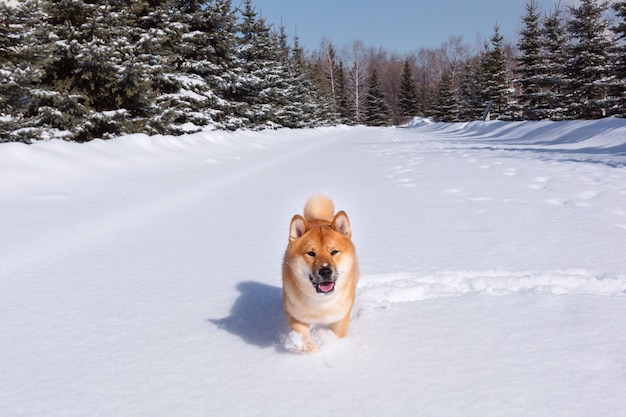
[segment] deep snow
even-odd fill
[[[4,416],[101,416],[318,415],[521,416],[622,416],[626,410],[626,120],[607,119],[593,122],[553,122],[435,124],[416,119],[410,129],[347,127],[298,131],[202,133],[176,138],[135,135],[113,140],[76,144],[56,140],[30,145],[0,143],[0,414]],[[296,355],[285,348],[286,326],[281,306],[280,267],[290,220],[312,192],[327,192],[350,217],[362,272],[350,335],[341,341],[322,328],[315,335],[324,344],[319,354]]]

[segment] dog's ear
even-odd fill
[[[333,221],[331,227],[340,234],[347,238],[351,239],[351,232],[350,223],[347,214],[343,211],[339,211],[335,216]]]
[[[290,227],[289,241],[294,241],[298,239],[304,235],[308,229],[308,225],[304,218],[300,215],[296,214],[292,219]]]

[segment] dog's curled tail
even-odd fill
[[[319,220],[330,222],[332,222],[335,215],[335,210],[333,202],[328,196],[321,194],[316,195],[312,195],[307,201],[304,208],[304,217],[306,221]]]

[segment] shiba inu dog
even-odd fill
[[[283,288],[283,304],[289,328],[301,335],[302,341],[300,349],[305,352],[313,351],[317,347],[309,339],[311,325],[327,325],[340,338],[345,337],[348,331],[359,273],[356,251],[351,240],[352,234],[349,220],[345,211],[340,211],[335,214],[333,202],[327,196],[312,196],[305,204],[303,216],[297,214],[292,217],[289,232],[289,241],[284,258],[282,270]]]

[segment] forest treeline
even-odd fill
[[[480,119],[491,102],[490,119],[511,120],[559,120],[625,116],[626,92],[626,1],[581,0],[579,6],[541,13],[533,0],[527,3],[517,44],[506,44],[496,24],[488,41],[474,48],[455,36],[437,48],[425,48],[403,56],[358,42],[340,47],[324,40],[316,51],[304,51],[296,37],[291,40],[284,27],[272,27],[259,14],[250,0],[234,8],[230,0],[21,0],[15,7],[0,3],[0,141],[26,141],[56,137],[78,141],[137,133],[177,135],[207,129],[258,129],[283,127],[298,128],[342,124],[388,125],[401,123],[415,116],[426,116],[441,121],[466,121]]]

